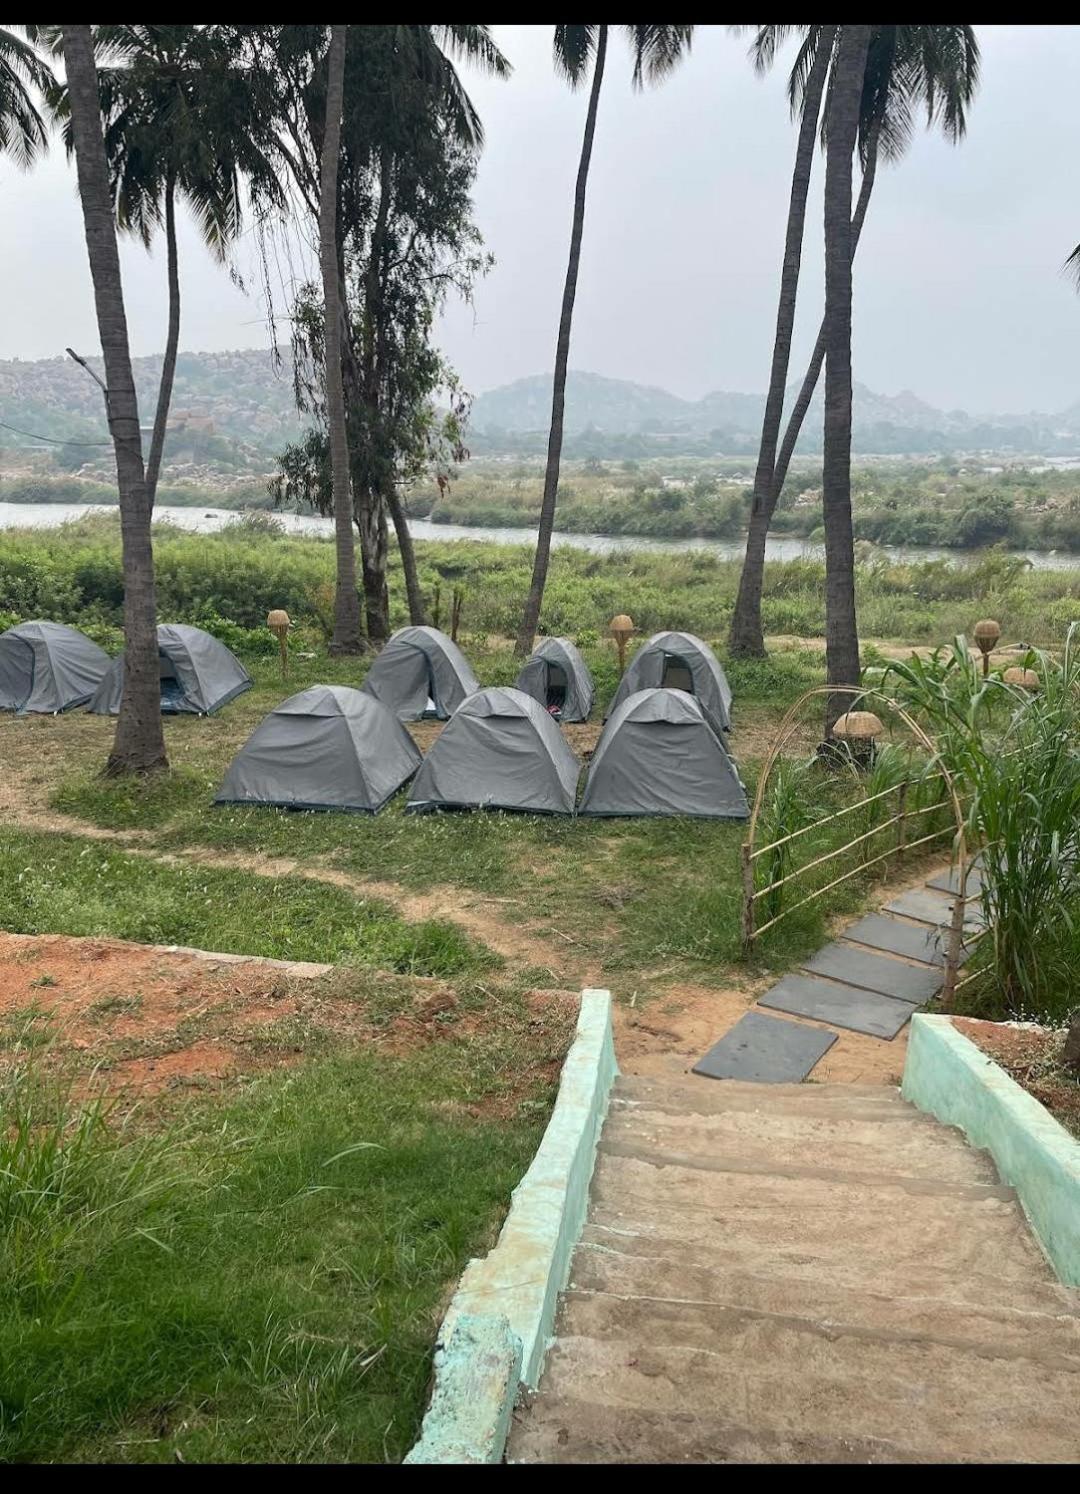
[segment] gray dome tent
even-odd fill
[[[709,645],[695,635],[679,632],[662,632],[651,637],[632,659],[608,708],[608,715],[613,716],[617,707],[633,693],[650,688],[677,689],[695,695],[707,716],[711,716],[723,730],[730,730],[732,694],[721,665]]]
[[[569,638],[554,637],[544,639],[523,666],[516,681],[516,687],[536,700],[558,720],[569,722],[585,722],[591,713],[594,697],[593,683],[588,668],[574,643]]]
[[[372,664],[362,687],[363,691],[384,705],[403,721],[427,718],[448,719],[465,698],[479,689],[479,683],[460,649],[447,635],[430,626],[410,626],[395,632]]]
[[[589,767],[578,813],[584,816],[681,816],[745,819],[749,813],[747,798],[735,764],[696,696],[678,689],[651,688],[631,694],[609,717]]]
[[[260,804],[296,809],[377,812],[417,770],[423,759],[407,730],[383,705],[358,690],[342,686],[317,685],[289,697],[260,723],[230,765],[216,800],[218,804]]]
[[[481,808],[568,815],[574,810],[579,764],[553,719],[539,703],[515,688],[493,687],[474,693],[460,706],[430,750],[410,790],[406,813],[455,808]]]
[[[251,687],[251,677],[227,647],[201,628],[187,625],[160,625],[157,629],[161,686],[161,708],[163,713],[211,714]],[[89,706],[91,713],[118,715],[123,687],[123,652],[113,660]]]
[[[92,697],[110,667],[109,656],[81,632],[65,625],[46,621],[32,621],[19,624],[0,634],[0,709],[26,713],[60,713],[84,704]]]

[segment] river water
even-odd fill
[[[741,559],[745,543],[695,538],[662,540],[647,537],[557,533],[552,538],[553,547],[579,549],[600,554],[616,554],[624,552],[703,553],[722,559]],[[424,520],[412,520],[409,527],[414,539],[446,541],[456,540],[534,546],[537,532],[527,527],[499,528],[432,523]],[[116,511],[113,505],[0,503],[0,529],[19,527],[55,527],[90,513]],[[154,518],[188,531],[207,533],[224,528],[241,517],[236,511],[210,508],[158,506]],[[875,551],[900,563],[946,558],[959,563],[971,558],[971,553],[935,547],[906,547],[878,546]],[[324,517],[275,512],[273,516],[287,533],[329,539],[333,533],[333,520]],[[780,561],[804,558],[823,558],[823,546],[795,538],[781,538],[767,540],[767,559]],[[1068,552],[1021,551],[1036,569],[1080,569],[1080,555]]]

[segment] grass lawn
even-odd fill
[[[610,985],[629,1026],[670,1036],[685,994],[747,988],[821,940],[827,914],[859,906],[870,885],[859,879],[782,925],[748,968],[739,956],[740,824],[659,820],[569,821],[492,814],[404,817],[400,800],[376,818],[213,807],[211,800],[232,755],[275,702],[317,680],[360,683],[362,663],[298,657],[285,684],[272,657],[248,660],[257,685],[215,718],[167,720],[171,775],[140,785],[99,779],[114,723],[85,715],[1,721],[0,929],[120,939],[338,964],[328,997],[306,996],[257,1031],[229,1026],[227,999],[178,1013],[165,1035],[141,1033],[147,994],[136,984],[101,992],[84,1012],[79,1045],[59,1016],[67,988],[43,967],[15,1015],[0,1025],[0,1064],[15,1117],[0,1178],[0,1456],[9,1459],[397,1460],[411,1443],[421,1415],[438,1312],[467,1257],[486,1247],[544,1126],[572,1015],[559,990]],[[796,648],[762,664],[734,666],[735,753],[750,788],[784,708],[823,674],[820,651]],[[222,1082],[163,1086],[141,1105],[77,1124],[78,1104],[149,1054],[158,1062],[200,1044],[225,1052],[241,1072]],[[508,647],[479,637],[464,643],[484,684],[514,679]],[[586,646],[604,700],[615,684],[609,647]],[[580,751],[594,743],[597,725],[567,731]]]
[[[396,1461],[412,1444],[423,1409],[433,1337],[448,1288],[470,1255],[489,1247],[498,1217],[538,1142],[570,1024],[570,1008],[551,1002],[541,1020],[519,990],[502,989],[490,1022],[447,1021],[444,1033],[414,1051],[396,1054],[368,1044],[313,1044],[306,1061],[212,1097],[167,1107],[164,1127],[139,1110],[120,1120],[94,1108],[76,1108],[66,1080],[34,1058],[4,1069],[3,1104],[9,1131],[0,1144],[0,1459],[8,1461]]]

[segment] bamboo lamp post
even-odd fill
[[[975,625],[973,632],[973,637],[982,655],[982,670],[984,678],[988,676],[989,670],[990,654],[1001,637],[1001,629],[999,624],[995,619],[980,619]]]
[[[274,609],[269,612],[267,618],[267,625],[270,631],[277,637],[279,645],[282,675],[283,680],[288,677],[288,634],[290,626],[290,619],[287,611],[280,609]]]
[[[634,624],[632,618],[624,613],[612,618],[609,629],[611,635],[614,639],[618,650],[620,677],[625,673],[626,651],[627,644],[634,631]]]

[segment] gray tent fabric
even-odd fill
[[[76,629],[62,624],[39,620],[18,624],[0,635],[0,709],[26,713],[57,714],[84,704],[92,697],[110,667],[109,657],[100,647]]]
[[[539,703],[516,688],[496,687],[474,693],[460,706],[431,748],[410,790],[405,812],[419,812],[455,808],[499,809],[541,814],[573,814],[580,765],[553,719]]]
[[[695,635],[679,632],[662,632],[651,637],[632,659],[608,708],[609,718],[623,701],[636,692],[648,688],[678,688],[693,694],[700,702],[707,716],[711,716],[723,730],[730,730],[732,694],[722,667],[708,644]]]
[[[371,666],[362,688],[364,692],[381,702],[402,721],[429,718],[447,720],[464,700],[479,689],[479,682],[458,646],[445,634],[429,626],[411,626],[399,630],[390,638]]]
[[[747,796],[733,760],[696,696],[677,689],[653,688],[634,693],[622,702],[607,721],[591,761],[578,813],[584,816],[685,816],[709,818],[744,819],[749,815]]]
[[[253,682],[245,668],[225,645],[197,626],[178,625],[159,625],[157,632],[161,677],[161,707],[163,714],[211,714],[251,687]],[[90,712],[115,716],[119,711],[123,687],[123,656],[122,652],[114,660],[90,703]]]
[[[534,698],[558,720],[569,722],[586,722],[592,710],[594,698],[593,682],[587,666],[576,646],[569,638],[551,637],[542,641],[522,668],[514,686]]]
[[[356,689],[340,686],[317,685],[291,696],[264,718],[232,761],[215,802],[222,804],[257,804],[295,809],[376,812],[413,776],[423,759],[406,728],[380,703]]]

